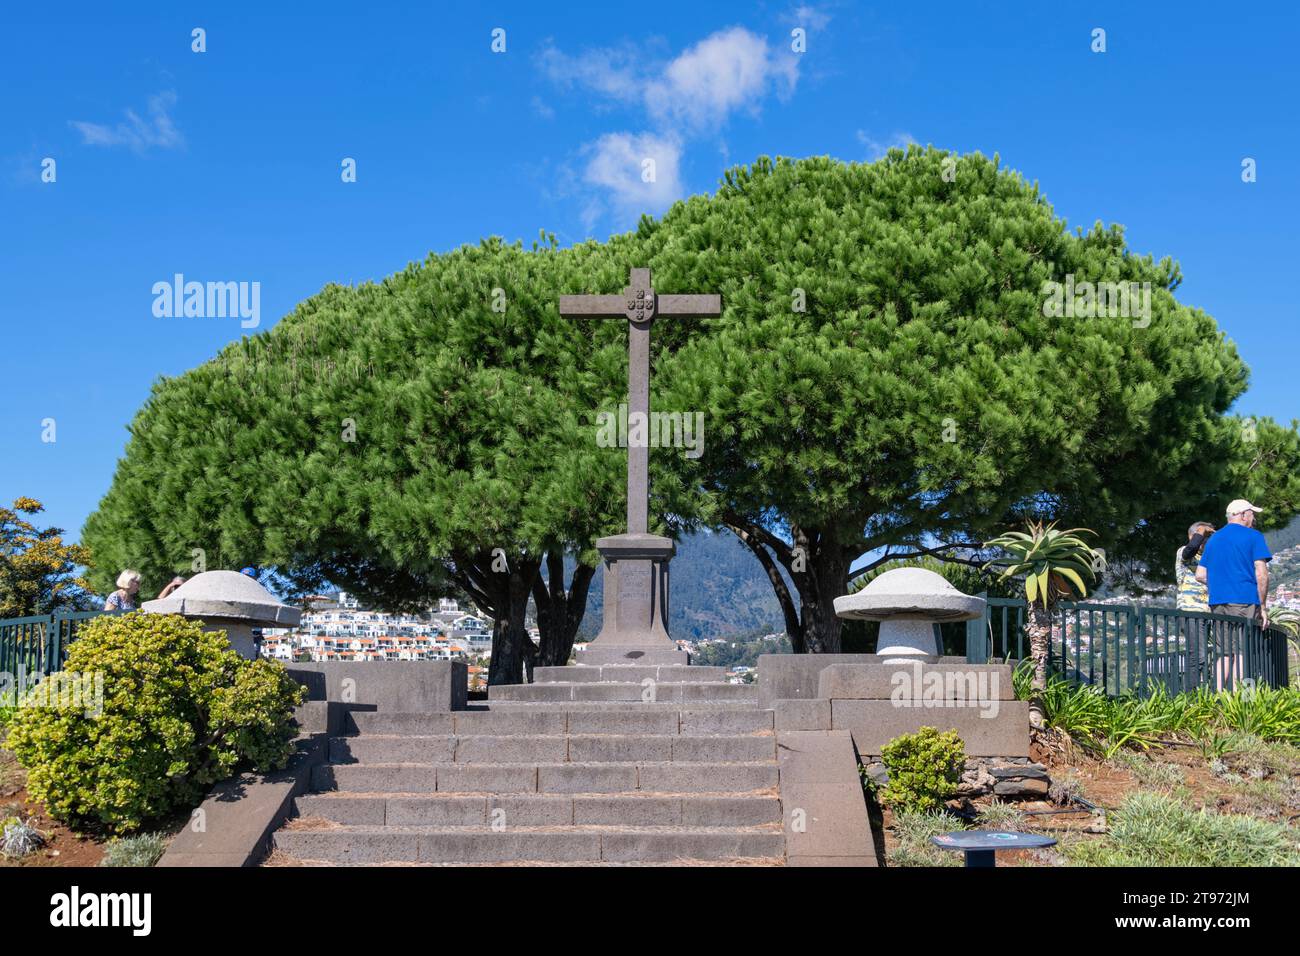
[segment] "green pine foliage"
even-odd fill
[[[623,530],[625,450],[596,446],[595,416],[626,399],[626,323],[559,316],[559,294],[621,291],[632,266],[650,265],[659,292],[721,292],[725,312],[718,319],[657,321],[653,334],[652,408],[706,415],[702,458],[663,448],[651,452],[653,531],[734,528],[784,571],[772,587],[797,650],[838,650],[840,626],[831,606],[858,555],[895,545],[895,557],[934,542],[974,541],[1027,515],[1097,528],[1100,547],[1162,567],[1184,528],[1265,479],[1286,489],[1276,521],[1300,498],[1296,433],[1263,419],[1246,428],[1226,413],[1245,388],[1248,370],[1208,314],[1178,302],[1179,266],[1129,251],[1119,226],[1070,231],[1035,186],[988,157],[909,147],[871,164],[765,158],[730,171],[714,196],[694,196],[628,234],[560,250],[551,240],[528,249],[493,239],[431,256],[377,283],[326,287],[266,332],[231,345],[198,369],[158,383],[136,419],[112,485],[82,536],[96,558],[92,581],[102,590],[123,566],[142,570],[146,594],[203,560],[205,567],[266,566],[305,590],[329,581],[392,609],[420,604],[455,587],[481,601],[518,645],[527,594],[545,555],[570,554],[594,568],[596,538]],[[1044,283],[1066,278],[1151,283],[1151,321],[1139,327],[1130,317],[1056,318],[1043,315]]]

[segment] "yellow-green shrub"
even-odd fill
[[[965,760],[964,745],[956,731],[939,732],[936,728],[923,726],[916,733],[900,735],[882,747],[882,762],[888,772],[888,783],[881,792],[881,800],[897,812],[929,812],[941,808],[944,802],[956,794]]]
[[[292,748],[292,711],[305,694],[277,662],[243,660],[233,651],[222,633],[206,633],[197,623],[178,616],[134,613],[96,618],[83,627],[71,648],[62,677],[102,675],[102,708],[97,715],[85,702],[44,701],[40,685],[31,691],[14,714],[6,743],[28,771],[27,790],[56,817],[74,825],[99,824],[116,832],[128,832],[179,807],[196,804],[212,784],[231,775],[240,764],[259,770],[283,766]]]

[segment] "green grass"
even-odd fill
[[[1300,833],[1279,824],[1240,814],[1220,814],[1194,808],[1179,800],[1158,793],[1140,792],[1129,795],[1109,816],[1110,832],[1102,838],[1063,845],[1063,853],[1072,865],[1085,866],[1229,867],[1244,866],[1300,866]]]
[[[1156,761],[1143,754],[1130,751],[1118,751],[1110,759],[1111,763],[1129,772],[1144,786],[1163,791],[1171,791],[1184,785],[1186,780],[1185,770],[1178,765]]]
[[[166,849],[166,840],[163,834],[151,833],[113,839],[105,847],[105,851],[100,866],[109,867],[153,867]]]
[[[1024,816],[1016,804],[995,799],[980,812],[976,826],[981,829],[1006,830],[1021,830],[1024,825]]]
[[[891,851],[887,860],[888,867],[905,867],[961,866],[963,862],[963,853],[941,849],[930,842],[930,837],[967,828],[964,822],[943,812],[903,812],[894,815],[894,834],[899,844]]]

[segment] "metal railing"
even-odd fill
[[[0,620],[0,675],[8,675],[13,694],[21,684],[28,686],[62,668],[68,649],[82,623],[104,613],[100,611],[66,612]]]
[[[1148,606],[1066,602],[1054,609],[1048,666],[1058,674],[1081,683],[1097,686],[1110,695],[1151,693],[1158,686],[1173,694],[1203,687],[1229,691],[1248,681],[1281,688],[1288,684],[1288,638],[1285,631],[1272,627],[1262,629],[1240,617]],[[1020,599],[988,598],[984,617],[967,623],[967,661],[1021,660],[1030,654],[1025,626],[1027,605]]]

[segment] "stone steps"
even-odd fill
[[[756,697],[743,697],[739,699],[710,699],[686,702],[662,700],[647,702],[636,700],[585,700],[559,701],[499,699],[492,700],[489,711],[497,713],[514,710],[551,710],[561,707],[566,711],[591,710],[624,711],[663,710],[667,711],[706,710],[710,711],[731,710],[755,710],[760,708]]]
[[[381,863],[565,863],[724,862],[737,859],[783,861],[784,837],[779,824],[759,827],[690,827],[574,826],[551,828],[467,826],[456,827],[416,826],[361,826],[285,827],[276,834],[276,850],[296,860],[325,862],[340,865],[363,865]]]
[[[284,858],[338,864],[558,864],[605,865],[738,862],[784,863],[786,845],[773,711],[759,708],[756,686],[725,684],[721,668],[672,665],[625,664],[536,669],[534,684],[490,687],[487,705],[443,714],[350,710],[338,724],[345,733],[330,737],[327,763],[312,768],[311,791],[294,800],[297,818],[276,832],[273,845]]]
[[[403,735],[333,738],[330,748],[330,761],[336,764],[437,764],[607,762],[730,762],[775,760],[775,738],[770,734],[738,736],[704,736],[600,734],[428,736]]]
[[[718,666],[673,665],[605,665],[601,666],[548,666],[535,668],[533,674],[534,683],[581,683],[600,682],[641,683],[647,679],[662,683],[686,683],[723,682],[726,677],[726,669]]]
[[[781,822],[781,805],[775,795],[655,794],[644,793],[476,795],[456,794],[360,794],[330,793],[299,797],[297,806],[302,816],[347,825],[375,826],[396,825],[461,826],[489,826],[495,819],[512,826],[624,825],[629,826],[673,825],[696,826],[754,826]]]
[[[652,682],[648,684],[628,681],[557,682],[496,686],[488,688],[489,707],[503,701],[556,702],[587,701],[668,702],[729,701],[757,701],[758,688],[754,685],[716,682]]]
[[[772,712],[748,707],[682,709],[680,705],[644,705],[639,704],[615,705],[596,707],[572,705],[522,705],[489,711],[436,714],[385,714],[370,712],[351,712],[350,731],[357,735],[404,735],[428,736],[448,734],[463,736],[485,735],[616,734],[742,734],[770,732],[774,727]]]
[[[312,790],[375,793],[610,793],[642,791],[660,793],[739,793],[773,789],[779,784],[775,760],[755,762],[595,762],[431,764],[324,764],[313,769]]]

